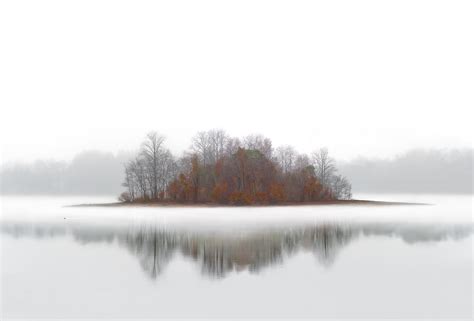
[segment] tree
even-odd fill
[[[194,155],[191,160],[192,166],[191,175],[191,179],[193,191],[193,202],[197,203],[198,199],[200,184],[200,173],[199,161],[197,155]]]
[[[335,198],[338,199],[348,200],[352,198],[351,187],[351,185],[347,179],[341,175],[334,175],[331,179],[331,189]]]
[[[277,203],[282,202],[286,199],[285,198],[284,188],[282,184],[274,183],[272,183],[270,187],[269,195],[270,197],[270,201],[273,203]]]
[[[236,153],[237,153],[238,150],[242,145],[239,139],[237,138],[228,138],[226,142],[225,151],[225,157],[227,157],[229,158]]]
[[[271,159],[272,157],[273,149],[271,140],[259,134],[252,134],[254,135],[249,135],[244,138],[243,141],[243,146],[245,149],[252,150],[259,150],[267,159]]]
[[[121,202],[132,202],[133,200],[129,193],[130,192],[122,192],[119,197],[118,200]]]
[[[226,202],[227,184],[226,182],[220,182],[216,184],[212,191],[211,196],[212,200],[218,203],[224,203]]]
[[[229,140],[229,136],[222,130],[218,129],[214,129],[207,132],[209,143],[210,151],[209,149],[210,159],[210,163],[213,164],[215,163],[224,156],[227,142]]]
[[[317,151],[313,152],[312,157],[313,162],[315,169],[316,175],[321,183],[324,187],[329,188],[330,186],[330,178],[334,175],[336,171],[335,162],[330,156],[329,158],[328,149],[326,148],[322,148]]]
[[[150,196],[153,200],[158,198],[158,186],[160,166],[160,157],[162,153],[162,145],[165,139],[164,137],[159,135],[155,132],[151,132],[147,134],[145,141],[142,144],[142,154],[146,162],[147,168],[147,175],[150,186]]]
[[[137,191],[140,195],[142,200],[148,199],[147,191],[146,172],[146,168],[144,160],[139,155],[132,161],[128,162],[127,168],[130,173],[132,177],[129,182],[133,185],[134,195],[136,196]]]
[[[318,180],[313,176],[308,176],[305,181],[303,191],[303,201],[315,201],[320,199],[322,190],[322,187]]]
[[[130,165],[130,163],[126,165],[125,166],[125,180],[123,184],[121,185],[127,188],[129,201],[131,201],[135,200],[135,193],[137,189],[136,187],[136,183],[134,179],[133,170]],[[122,193],[121,197],[122,199],[124,195]]]
[[[205,167],[210,164],[214,163],[222,157],[224,156],[226,148],[227,142],[229,138],[225,131],[218,129],[214,129],[212,130],[199,132],[193,137],[192,142],[191,149],[199,158],[203,166]]]
[[[158,194],[165,191],[170,181],[176,177],[177,173],[177,165],[175,159],[169,150],[163,148],[159,156],[158,163],[157,189],[159,192]]]
[[[222,129],[196,133],[191,144],[191,151],[176,159],[168,149],[164,147],[164,137],[153,132],[148,134],[141,147],[140,153],[125,166],[125,179],[123,185],[128,191],[120,198],[125,201],[168,200],[179,202],[209,202],[239,204],[260,204],[286,202],[284,201],[299,202],[351,198],[351,187],[346,178],[336,174],[335,162],[328,154],[327,149],[321,149],[313,153],[311,160],[307,155],[299,154],[290,146],[278,147],[274,154],[271,141],[260,135],[249,135],[243,139],[243,143],[237,138],[230,138]]]
[[[296,157],[297,159],[297,154],[293,147],[288,145],[286,146],[281,146],[276,149],[275,156],[276,160],[284,174],[285,174],[291,171],[295,165]]]

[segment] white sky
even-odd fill
[[[0,137],[2,162],[25,161],[41,158],[68,159],[84,149],[96,149],[113,152],[135,149],[147,131],[156,130],[168,136],[168,146],[176,153],[188,147],[192,135],[198,130],[222,128],[237,136],[255,132],[261,133],[273,139],[275,145],[291,144],[304,153],[325,145],[336,158],[349,159],[360,155],[386,157],[414,147],[472,147],[472,118],[469,114],[474,105],[474,1],[379,1],[242,1],[176,1],[43,1],[1,0],[0,5]]]

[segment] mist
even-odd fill
[[[102,195],[119,194],[123,187],[121,186],[123,179],[123,169],[124,164],[131,156],[125,152],[115,154],[97,151],[85,151],[78,154],[70,161],[38,160],[32,163],[16,163],[5,166],[0,173],[0,190],[2,194],[39,194],[96,195]]]
[[[473,174],[473,149],[465,149],[437,150],[431,149],[414,149],[389,159],[361,158],[346,162],[339,162],[340,171],[350,179],[355,192],[386,193],[445,193],[472,194],[473,190],[472,183],[474,179]]]
[[[473,149],[447,149],[443,150],[427,149],[413,149],[392,158],[364,158],[360,157],[349,161],[337,161],[338,171],[350,180],[356,198],[358,193],[432,193],[473,194]],[[29,163],[14,163],[3,166],[0,172],[0,193],[5,194],[17,194],[42,195],[47,194],[60,195],[119,195],[124,189],[122,185],[124,178],[124,165],[133,157],[132,153],[125,152],[113,153],[97,151],[85,151],[78,154],[70,161],[40,160]]]

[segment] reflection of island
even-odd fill
[[[222,277],[231,271],[248,270],[252,272],[257,272],[264,267],[283,262],[284,258],[302,249],[314,252],[323,264],[329,265],[333,260],[338,250],[352,238],[352,233],[350,229],[345,229],[338,226],[324,225],[312,227],[284,230],[266,230],[244,235],[235,235],[196,233],[172,232],[144,227],[128,233],[125,240],[118,240],[123,244],[133,253],[140,258],[141,266],[153,277],[159,274],[177,251],[199,263],[204,274],[216,277]]]
[[[321,264],[329,266],[333,263],[339,251],[347,244],[359,237],[378,236],[399,238],[410,244],[417,242],[436,242],[448,239],[458,240],[467,237],[474,231],[470,225],[437,225],[398,223],[360,223],[356,224],[340,223],[324,223],[284,228],[270,228],[239,232],[235,230],[229,233],[165,229],[165,227],[148,223],[129,227],[122,225],[114,227],[101,227],[96,225],[82,224],[71,222],[59,224],[10,223],[1,224],[1,232],[16,237],[28,236],[38,238],[44,238],[62,236],[72,236],[74,240],[83,244],[102,242],[117,243],[126,248],[138,258],[143,269],[150,277],[155,278],[159,275],[177,252],[195,261],[200,265],[203,274],[213,277],[223,277],[233,271],[245,270],[256,273],[266,267],[283,262],[287,258],[301,251],[313,253]]]

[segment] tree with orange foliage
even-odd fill
[[[193,202],[196,203],[198,202],[199,188],[200,179],[199,166],[199,161],[197,155],[193,155],[191,162],[192,166],[191,173],[190,179],[191,178],[193,197]]]
[[[305,183],[304,188],[303,197],[305,201],[314,201],[319,199],[322,190],[322,186],[319,182],[315,177],[308,177]]]
[[[225,203],[226,201],[227,183],[225,182],[220,182],[216,184],[211,194],[211,198],[214,202],[221,203]]]
[[[297,154],[295,150],[289,146],[278,148],[274,154],[271,140],[259,135],[250,135],[241,140],[229,137],[222,129],[198,133],[194,138],[191,148],[193,152],[176,160],[162,144],[164,139],[151,133],[142,147],[142,151],[136,159],[128,164],[125,169],[126,176],[124,185],[128,190],[128,196],[122,200],[142,202],[149,200],[171,200],[177,202],[204,202],[227,203],[238,205],[261,204],[289,202],[303,202],[351,198],[351,184],[342,176],[336,174],[335,162],[328,155],[327,148],[314,153],[312,159],[303,154]]]
[[[267,204],[269,202],[270,196],[269,198],[269,193],[265,192],[257,192],[255,196],[256,196],[256,202],[258,202],[260,204]]]
[[[270,197],[270,201],[273,203],[277,203],[285,201],[286,197],[285,196],[284,188],[282,184],[274,183],[272,183],[270,187],[270,191],[269,195]]]
[[[180,192],[179,187],[179,181],[175,179],[168,185],[168,187],[167,191],[170,199],[176,201],[178,200],[179,192]]]
[[[230,203],[234,205],[250,205],[255,203],[255,199],[249,193],[245,192],[239,192],[238,191],[230,193],[229,198],[228,198]]]

